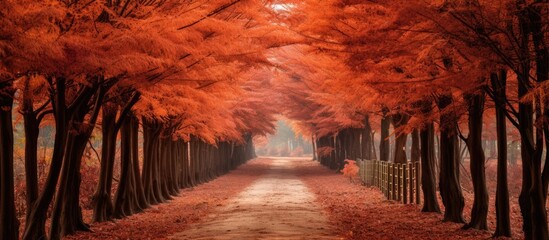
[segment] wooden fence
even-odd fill
[[[356,161],[359,168],[359,176],[362,182],[367,186],[373,186],[378,188],[385,196],[389,200],[394,200],[405,204],[412,203],[420,204],[421,174],[420,162],[403,164],[391,163],[385,161],[371,160],[363,160],[359,159]]]

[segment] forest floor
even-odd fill
[[[349,178],[321,166],[316,162],[303,158],[261,158],[253,160],[228,174],[210,182],[191,189],[182,190],[180,196],[167,203],[158,205],[139,214],[113,222],[92,224],[93,233],[80,233],[67,239],[451,239],[487,239],[491,237],[492,231],[462,230],[462,224],[442,222],[442,215],[434,213],[421,213],[419,205],[411,204],[404,205],[393,201],[387,201],[377,189],[363,186],[357,182],[351,182]],[[512,202],[511,218],[514,236],[520,239],[522,235],[520,231],[520,215]],[[464,216],[468,218],[472,201],[472,195],[465,191],[466,205]],[[493,231],[494,217],[489,217],[489,226]]]
[[[129,239],[133,240],[158,239],[166,239],[170,236],[186,229],[193,224],[204,220],[204,217],[228,204],[232,199],[249,186],[260,177],[266,174],[271,165],[272,160],[267,158],[259,158],[251,161],[226,175],[220,177],[207,183],[191,188],[181,190],[180,194],[169,202],[153,206],[141,213],[136,214],[126,218],[109,222],[99,223],[95,223],[91,225],[92,232],[81,232],[75,235],[67,237],[66,239],[114,239]],[[85,210],[83,214],[86,222],[90,222],[92,214],[91,210]]]
[[[403,204],[393,201],[388,201],[377,188],[363,186],[356,180],[352,183],[350,179],[321,166],[316,161],[298,161],[294,165],[299,176],[315,194],[319,203],[329,213],[330,221],[338,234],[346,239],[490,239],[495,228],[495,211],[494,207],[495,181],[489,179],[490,199],[490,206],[488,220],[490,231],[474,230],[462,230],[463,224],[442,222],[442,214],[421,212],[422,205],[410,204]],[[516,178],[510,183],[511,200],[511,220],[513,239],[522,239],[521,226],[522,222],[517,200],[514,195],[518,196]],[[471,207],[473,200],[473,193],[464,187],[465,206],[464,215],[467,222],[470,217]],[[517,171],[514,168],[509,177],[515,177]],[[445,210],[439,197],[439,203],[441,211]],[[464,185],[468,185],[469,179],[462,179]],[[488,166],[489,170],[492,171],[492,166]]]

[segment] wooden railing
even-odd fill
[[[389,200],[394,200],[405,204],[412,203],[420,204],[421,174],[420,162],[403,164],[391,163],[385,161],[371,160],[364,160],[358,159],[357,164],[359,167],[359,176],[362,182],[367,186],[373,186],[378,188],[385,196]]]

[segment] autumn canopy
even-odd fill
[[[280,0],[43,0],[2,0],[0,8],[0,239],[55,239],[89,229],[82,216],[83,168],[88,167],[87,156],[91,151],[100,161],[90,204],[94,223],[125,217],[172,198],[183,188],[197,185],[217,177],[255,157],[254,139],[275,133],[277,118],[287,118],[295,131],[312,143],[316,160],[333,170],[342,171],[346,159],[377,159],[396,163],[421,162],[423,212],[442,212],[438,202],[442,200],[444,221],[464,223],[466,228],[487,230],[488,205],[495,202],[497,215],[496,236],[511,236],[507,164],[521,158],[522,184],[519,200],[525,239],[548,239],[546,204],[549,181],[549,154],[544,154],[549,147],[549,97],[546,92],[549,81],[549,47],[547,43],[549,4],[536,0],[428,0],[424,1]],[[485,139],[494,142],[492,153],[497,152],[497,191],[494,201],[489,201],[485,172]],[[474,200],[470,220],[463,217],[464,199],[460,182],[460,167],[468,158],[473,184]],[[507,151],[517,151],[519,156],[507,160]],[[46,143],[38,139],[52,139]]]

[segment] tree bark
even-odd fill
[[[318,160],[317,154],[317,150],[315,136],[313,136],[315,135],[311,136],[311,141],[312,149],[313,159],[314,161]]]
[[[394,153],[394,163],[407,163],[406,144],[408,134],[401,132],[396,135]],[[392,121],[395,131],[402,126],[406,125],[407,124],[409,120],[409,116],[402,113],[397,113],[392,116]]]
[[[389,110],[385,107],[383,110],[383,117],[381,121],[381,134],[380,145],[379,149],[380,161],[388,161],[389,159],[390,148],[389,137],[389,133],[390,123],[391,121],[389,116],[388,115]]]
[[[26,221],[25,229],[23,239],[25,240],[46,239],[45,227],[46,217],[48,208],[54,196],[62,166],[64,155],[64,151],[68,134],[67,127],[68,120],[71,115],[68,111],[65,98],[66,88],[66,81],[63,77],[55,78],[55,83],[53,83],[54,78],[48,78],[51,88],[55,85],[55,90],[51,89],[51,92],[55,92],[50,97],[55,120],[55,131],[54,144],[51,163],[47,178],[43,189],[39,197],[34,204]],[[75,99],[82,99],[87,98],[88,91],[84,91]]]
[[[113,217],[120,218],[139,212],[149,207],[148,201],[145,196],[139,170],[139,157],[138,153],[139,149],[138,142],[138,136],[139,120],[129,112],[129,116],[124,119],[121,128],[121,166],[120,181],[115,196],[113,213]]]
[[[477,94],[465,94],[465,100],[467,101],[469,117],[468,125],[469,129],[469,135],[466,142],[470,157],[470,162],[471,174],[474,191],[474,200],[471,212],[471,221],[463,227],[467,229],[472,228],[486,230],[488,229],[487,223],[487,219],[489,200],[488,192],[486,187],[485,166],[485,158],[484,151],[482,147],[482,135],[483,117],[485,98],[484,92]]]
[[[511,166],[516,166],[517,160],[517,151],[518,145],[519,145],[517,141],[513,141],[513,139],[509,145],[509,157],[508,161]]]
[[[75,233],[77,231],[89,231],[88,226],[83,222],[81,209],[79,205],[81,176],[80,170],[83,154],[89,139],[92,133],[100,110],[101,102],[103,101],[104,93],[107,89],[101,86],[91,87],[95,89],[93,97],[86,101],[82,101],[79,105],[75,107],[75,112],[69,124],[70,129],[66,145],[64,161],[60,178],[59,186],[53,208],[50,236],[51,239],[59,239],[67,235]],[[86,123],[85,119],[89,112],[89,118]],[[88,86],[83,87],[88,89]]]
[[[502,236],[509,237],[512,235],[510,223],[510,212],[509,195],[507,175],[507,134],[505,114],[506,85],[507,73],[503,69],[498,77],[497,73],[491,73],[491,83],[494,94],[494,101],[496,105],[496,120],[497,142],[498,153],[496,199],[496,229],[493,236],[498,237]]]
[[[362,133],[362,138],[361,147],[362,145],[361,158],[363,159],[372,160],[373,158],[373,149],[372,151],[373,146],[372,141],[373,141],[372,136],[372,129],[369,121],[369,117],[367,115],[364,120],[364,127]]]
[[[358,158],[361,158],[361,147],[360,140],[362,133],[363,130],[358,128],[350,128],[350,133],[348,146],[349,148],[348,159],[355,160]]]
[[[434,156],[435,155],[434,148],[434,123],[429,123],[426,127],[420,130],[421,150],[421,171],[422,185],[424,204],[421,212],[432,212],[441,213],[437,198],[436,181],[435,161]]]
[[[428,122],[425,127],[420,129],[419,132],[421,144],[420,152],[421,156],[421,176],[424,204],[421,212],[432,212],[441,213],[437,196],[435,153],[434,137],[435,137],[434,122]],[[418,103],[419,111],[424,117],[432,114],[433,108],[432,101],[424,100]]]
[[[463,215],[462,214],[464,206],[464,200],[459,180],[458,138],[457,127],[457,118],[452,112],[444,112],[444,109],[452,104],[452,96],[448,94],[440,96],[437,103],[440,110],[441,110],[440,119],[440,166],[439,189],[445,209],[444,217],[443,221],[449,221],[459,223],[464,223]]]
[[[139,159],[139,119],[134,115],[130,114],[129,118],[130,124],[129,128],[131,139],[130,145],[131,151],[131,160],[133,171],[133,175],[135,183],[135,188],[138,199],[139,209],[145,209],[151,206],[150,205],[145,195],[140,168]]]
[[[111,190],[115,157],[116,151],[116,142],[118,130],[115,126],[116,124],[116,115],[118,111],[117,107],[112,103],[105,103],[102,108],[102,147],[101,151],[100,174],[93,203],[94,207],[93,216],[93,222],[101,222],[110,220],[112,216],[112,211]]]
[[[344,142],[344,136],[345,132],[340,132],[334,137],[335,139],[335,151],[336,161],[334,170],[338,171],[338,172],[342,170],[344,166],[345,155]]]
[[[144,138],[143,147],[143,151],[144,159],[143,157],[142,181],[146,198],[148,203],[154,205],[161,203],[165,201],[160,191],[161,188],[158,179],[158,175],[157,171],[159,160],[158,152],[159,148],[159,141],[161,130],[160,125],[153,120],[149,120],[143,117],[143,140]]]
[[[549,239],[549,231],[547,219],[546,201],[547,195],[547,187],[549,184],[549,168],[546,163],[546,167],[542,170],[542,160],[540,156],[533,159],[533,174],[531,175],[533,179],[533,184],[531,189],[532,217],[533,226],[532,230],[534,239]],[[542,84],[549,80],[549,49],[546,44],[545,36],[546,32],[546,20],[543,15],[549,10],[544,0],[537,0],[530,6],[529,13],[529,20],[535,52],[536,73],[537,83]],[[549,104],[549,99],[545,96],[537,96],[540,98],[536,103],[536,120],[543,119],[544,115],[541,111],[545,111],[545,116],[549,116],[549,106],[544,105]],[[549,134],[549,124],[546,119],[541,127],[536,123],[537,132],[536,149],[541,149],[538,151],[543,151],[543,134]],[[544,104],[543,110],[541,106],[542,100]],[[549,136],[544,137],[549,140]]]
[[[18,239],[19,235],[19,222],[16,215],[14,186],[14,165],[13,158],[14,142],[12,117],[13,105],[13,99],[15,91],[12,87],[12,81],[7,82],[0,82],[0,166],[0,237],[7,240],[14,239]]]
[[[414,162],[419,162],[421,157],[420,148],[420,138],[419,131],[416,129],[415,128],[412,132],[411,136],[412,140],[411,153],[411,161]]]
[[[30,78],[26,78],[24,84],[24,88],[22,91],[23,98],[22,103],[22,113],[24,121],[25,145],[25,171],[26,197],[26,218],[29,218],[31,213],[32,207],[37,199],[39,194],[38,175],[38,155],[37,157],[39,130],[40,120],[37,113],[34,109],[34,102],[33,97],[30,92]]]

